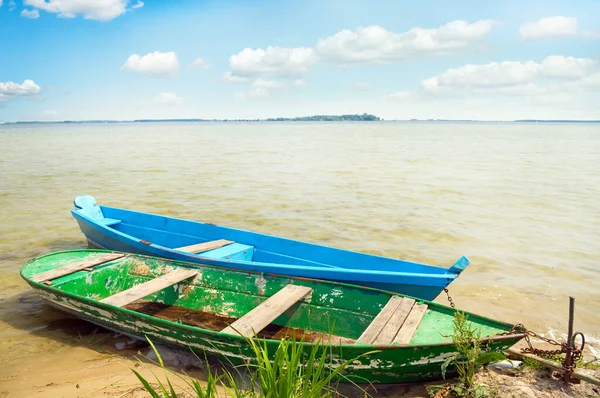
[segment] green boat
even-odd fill
[[[375,289],[324,281],[240,271],[139,255],[99,250],[73,250],[48,254],[30,261],[21,268],[21,275],[41,296],[48,304],[105,328],[142,339],[146,336],[155,342],[188,347],[197,352],[237,365],[252,361],[253,354],[247,338],[258,338],[265,342],[270,353],[274,353],[282,337],[296,338],[308,351],[318,341],[326,342],[321,348],[330,350],[330,367],[358,357],[343,373],[352,380],[376,383],[396,383],[440,379],[442,362],[457,351],[451,341],[454,309],[444,305]],[[511,333],[512,325],[467,313],[469,322],[480,330],[487,349],[496,351],[505,350],[525,336],[520,333]]]

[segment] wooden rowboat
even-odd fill
[[[247,338],[260,338],[272,355],[283,337],[295,335],[307,352],[319,338],[328,343],[321,348],[332,350],[330,367],[372,351],[378,351],[355,360],[344,372],[349,377],[371,382],[396,383],[441,378],[441,363],[456,351],[451,339],[454,309],[435,303],[379,290],[332,282],[239,271],[138,255],[96,250],[75,250],[46,254],[22,266],[21,275],[41,296],[47,303],[71,314],[106,328],[138,338],[146,336],[156,342],[189,347],[195,351],[222,358],[235,365],[251,361],[253,357]],[[469,323],[480,330],[489,350],[505,350],[522,338],[522,334],[502,334],[511,330],[512,325],[469,314]]]
[[[251,271],[330,280],[387,290],[425,299],[432,300],[468,266],[469,260],[463,256],[450,269],[344,250],[210,224],[98,205],[92,196],[80,196],[74,199],[75,208],[71,211],[91,247],[135,253]]]

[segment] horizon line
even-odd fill
[[[393,119],[367,120],[359,120],[355,121],[349,120],[325,121],[317,120],[294,120],[301,117],[292,117],[290,118],[267,118],[263,119],[259,118],[253,119],[248,118],[232,119],[177,118],[157,119],[90,119],[72,120],[68,119],[62,120],[42,120],[20,121],[0,121],[0,125],[23,124],[83,124],[87,123],[91,124],[112,123],[146,123],[193,122],[270,122],[274,123],[281,122],[330,123],[357,122],[365,123],[382,122],[451,122],[474,123],[600,123],[600,119],[524,119],[502,120],[459,119],[436,119],[432,118],[426,119]]]

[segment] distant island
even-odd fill
[[[328,121],[326,122],[333,121],[380,121],[380,118],[370,114],[364,113],[361,115],[357,114],[335,115],[317,115],[301,117],[287,118],[271,118],[265,120],[267,121]]]

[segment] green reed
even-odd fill
[[[344,397],[337,390],[338,383],[342,380],[352,382],[343,376],[343,371],[355,358],[343,362],[335,366],[329,361],[334,346],[318,341],[311,345],[310,351],[305,352],[304,345],[294,339],[282,339],[271,362],[266,342],[255,339],[246,339],[254,354],[254,361],[243,366],[243,370],[251,374],[249,387],[244,389],[240,386],[231,372],[225,369],[220,372],[211,369],[207,361],[207,373],[206,385],[202,386],[198,380],[184,377],[167,369],[154,344],[148,340],[157,357],[161,367],[183,381],[195,397],[204,398],[223,396],[238,398],[325,398]],[[154,388],[147,380],[136,371],[132,370],[145,388],[155,398],[176,398],[183,392],[178,393],[166,374],[164,383],[154,374],[158,388]],[[359,387],[365,397],[370,396]],[[225,393],[218,393],[221,388]],[[240,371],[239,367],[235,370]]]

